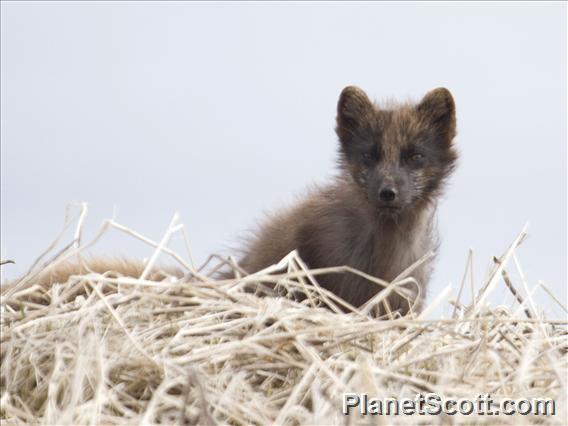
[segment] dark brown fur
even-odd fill
[[[427,252],[437,247],[433,226],[436,200],[440,197],[444,181],[452,172],[457,156],[452,144],[455,133],[455,108],[451,94],[445,89],[436,89],[428,93],[417,105],[397,104],[385,109],[373,105],[361,89],[351,86],[344,89],[339,99],[336,132],[340,140],[339,176],[327,186],[314,189],[299,203],[270,217],[246,247],[240,264],[247,271],[252,273],[276,263],[295,248],[309,267],[316,268],[347,265],[389,282]],[[66,263],[43,273],[33,281],[47,289],[55,282],[66,282],[71,275],[92,271],[101,273],[111,271],[127,276],[139,276],[144,268],[142,263],[108,259],[88,260],[88,268],[72,263]],[[362,278],[349,274],[330,274],[317,277],[320,284],[355,306],[360,306],[377,293],[377,286]],[[420,307],[432,268],[425,264],[412,273],[422,289],[417,302]],[[408,301],[392,293],[388,300],[391,308],[405,314],[409,308]],[[396,191],[396,199],[385,201],[378,195],[385,190]],[[13,283],[1,287],[3,296],[12,290]],[[414,158],[418,152],[423,158]],[[163,278],[154,274],[153,279]]]
[[[339,175],[329,186],[314,189],[298,204],[269,218],[251,240],[240,263],[247,272],[254,272],[276,263],[295,248],[310,268],[317,268],[347,265],[389,282],[425,254],[437,247],[433,223],[436,203],[441,194],[444,181],[452,172],[457,156],[452,144],[455,133],[455,106],[450,92],[442,88],[430,91],[418,105],[399,104],[383,110],[372,103],[361,89],[351,86],[344,89],[339,99],[336,132],[340,140]],[[317,278],[320,284],[355,306],[361,306],[378,292],[377,286],[362,278],[349,274],[328,274]],[[413,273],[421,288],[418,305],[422,302],[432,267],[426,263]],[[393,293],[388,300],[391,308],[405,314],[409,308],[408,301]],[[379,196],[385,190],[396,193],[396,199],[385,201]]]

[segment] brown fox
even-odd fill
[[[311,269],[346,265],[389,282],[425,254],[437,247],[434,225],[435,208],[446,180],[456,166],[457,154],[452,142],[456,132],[455,105],[450,92],[443,88],[432,90],[417,104],[394,104],[384,108],[373,104],[361,89],[350,85],[341,92],[337,108],[336,130],[339,140],[339,174],[329,186],[315,188],[298,204],[269,217],[246,246],[240,264],[249,274],[274,264],[295,249]],[[352,274],[318,275],[318,283],[358,308],[381,290],[377,285]],[[390,308],[404,314],[409,311],[411,302],[419,311],[431,271],[430,263],[421,265],[412,275],[420,285],[419,297],[413,301],[392,293],[387,297]],[[111,270],[123,275],[138,276],[144,268],[141,263],[99,260],[90,262],[89,269],[100,272]],[[81,272],[80,266],[65,264],[39,278],[45,286],[55,282],[65,282],[70,275]]]
[[[240,264],[247,272],[254,272],[276,263],[294,248],[310,268],[317,268],[348,265],[373,276],[390,281],[425,254],[437,247],[434,225],[434,214],[444,183],[455,167],[457,155],[452,143],[456,133],[455,105],[451,94],[445,87],[432,90],[417,104],[397,104],[384,108],[374,105],[360,88],[349,86],[343,90],[338,101],[336,130],[339,140],[339,176],[328,186],[314,189],[298,204],[269,218],[249,242]],[[361,306],[379,291],[380,287],[363,278],[350,274],[330,274],[318,276],[318,283],[354,306]],[[392,292],[388,299],[390,308],[405,315],[411,301],[419,311],[431,271],[431,264],[423,264],[412,274],[420,286],[419,300],[410,301]]]

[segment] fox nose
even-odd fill
[[[397,192],[394,188],[388,187],[384,188],[382,188],[379,193],[379,197],[381,201],[386,202],[391,202],[395,200],[396,198]]]

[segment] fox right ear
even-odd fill
[[[449,90],[445,88],[439,88],[429,91],[417,106],[417,110],[422,117],[431,125],[439,129],[446,137],[449,143],[455,135],[456,123],[455,104],[452,96]]]
[[[350,141],[352,137],[359,134],[369,127],[374,110],[374,106],[364,91],[356,86],[347,86],[342,91],[337,105],[336,132],[341,142],[346,143]]]

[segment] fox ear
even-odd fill
[[[371,101],[363,90],[355,86],[346,86],[341,93],[337,107],[337,116],[336,121],[337,123],[336,132],[339,138],[342,143],[348,143],[354,136],[359,135],[370,127],[371,120],[373,115],[374,107]]]
[[[445,88],[436,88],[426,94],[419,104],[416,107],[417,111],[427,123],[436,127],[447,139],[449,144],[455,135],[456,124],[455,111],[455,104],[452,96],[449,90]]]

